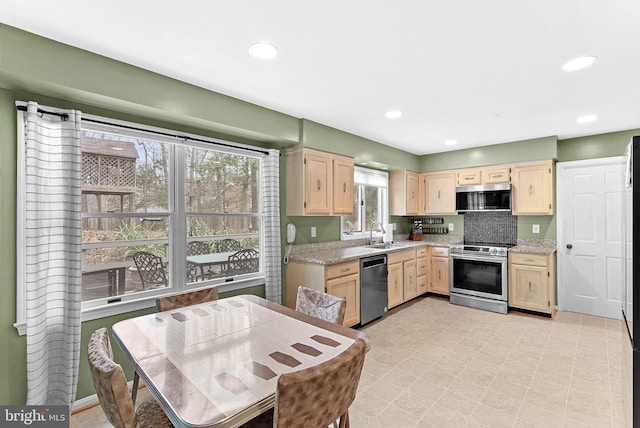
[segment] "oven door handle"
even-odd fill
[[[487,257],[471,255],[455,254],[450,254],[450,259],[456,259],[476,261],[490,262],[497,263],[502,263],[508,259],[505,257],[493,256]]]

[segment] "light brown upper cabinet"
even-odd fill
[[[423,215],[427,213],[427,173],[419,173],[418,176],[418,214]]]
[[[554,210],[554,169],[553,160],[518,164],[513,165],[512,170],[513,200],[512,213],[515,215],[546,215],[553,214]]]
[[[482,182],[482,170],[479,168],[469,168],[467,169],[459,170],[456,172],[457,180],[457,186],[476,185],[480,185]]]
[[[354,187],[353,174],[353,159],[310,149],[298,149],[287,153],[286,163],[287,185],[287,195],[286,199],[287,215],[336,215],[353,213],[353,191]]]
[[[482,168],[481,174],[482,180],[482,184],[496,184],[511,183],[511,165],[496,165]]]
[[[334,185],[333,190],[333,214],[353,214],[354,206],[354,160],[349,158],[333,157],[333,171],[334,175],[333,180]]]
[[[427,202],[427,214],[455,214],[455,198],[456,174],[453,170],[445,172],[427,173],[426,176]]]
[[[418,173],[408,171],[401,170],[397,171],[391,171],[389,175],[389,202],[391,215],[415,215],[419,213],[419,177]]]

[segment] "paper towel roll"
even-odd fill
[[[385,227],[385,232],[383,236],[383,240],[385,243],[388,242],[393,242],[393,229],[391,224],[386,224]]]

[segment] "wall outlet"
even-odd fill
[[[540,225],[538,224],[533,224],[532,227],[532,233],[538,234],[539,232],[540,234]]]
[[[317,236],[317,232],[316,227],[311,227],[311,237],[314,238]]]
[[[449,223],[448,226],[448,230],[450,231],[454,231],[454,225],[453,223]]]

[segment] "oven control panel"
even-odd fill
[[[485,255],[503,257],[507,257],[507,248],[501,247],[486,246],[470,245],[454,245],[450,246],[450,253],[460,253]]]

